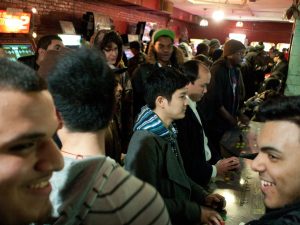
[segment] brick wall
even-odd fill
[[[97,1],[63,0],[22,0],[1,0],[0,5],[0,9],[4,9],[8,7],[19,8],[26,10],[30,10],[33,6],[38,10],[38,14],[34,17],[37,33],[40,35],[51,33],[57,33],[61,32],[59,24],[59,20],[65,20],[72,21],[75,27],[77,33],[81,33],[81,21],[82,15],[88,11],[96,12],[110,17],[114,21],[115,29],[122,34],[127,32],[127,25],[130,23],[136,23],[139,21],[157,22],[158,27],[165,27],[168,20],[168,16],[161,16],[143,12],[140,12],[136,10]]]
[[[129,24],[135,24],[139,21],[157,22],[158,27],[168,27],[175,31],[177,36],[188,34],[190,38],[218,38],[222,43],[230,32],[238,32],[246,34],[249,41],[255,41],[262,40],[275,43],[282,42],[289,43],[292,31],[292,24],[284,23],[250,22],[245,22],[243,28],[235,28],[235,21],[225,21],[218,24],[211,22],[209,26],[204,28],[195,23],[191,23],[186,21],[196,21],[197,19],[185,12],[175,8],[171,17],[166,14],[153,14],[149,12],[143,12],[136,10],[132,7],[119,6],[95,0],[1,0],[0,5],[0,9],[4,9],[8,7],[20,8],[29,10],[33,7],[37,8],[39,13],[34,18],[37,34],[42,35],[52,33],[60,33],[61,31],[59,24],[59,20],[67,20],[73,22],[77,33],[82,33],[81,19],[83,14],[88,11],[96,12],[110,17],[114,22],[115,29],[122,34],[127,32],[127,28]]]

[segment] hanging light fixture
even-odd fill
[[[208,21],[209,20],[205,19],[206,15],[206,12],[207,8],[204,8],[204,15],[199,24],[199,25],[204,27],[207,26],[208,26]]]
[[[198,24],[201,26],[205,26],[203,27],[208,26],[208,20],[206,19],[201,19],[200,23]]]
[[[242,21],[238,21],[237,23],[236,21],[236,27],[243,27],[243,22]]]
[[[241,18],[240,16],[240,20],[236,22],[236,27],[243,27],[243,21],[242,23]]]

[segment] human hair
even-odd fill
[[[213,62],[213,61],[210,60],[206,55],[202,54],[199,54],[195,56],[194,55],[193,59],[198,60],[202,62],[204,64],[209,68],[212,66]]]
[[[136,49],[138,51],[142,50],[141,49],[141,44],[137,41],[134,41],[132,42],[129,43],[130,50],[132,47],[132,49]]]
[[[123,51],[123,44],[121,36],[115,31],[109,30],[99,30],[96,35],[94,39],[94,42],[93,47],[101,51],[103,51],[104,48],[111,48],[112,43],[114,43],[117,45],[118,49],[118,56],[116,62],[117,63],[121,60]]]
[[[189,82],[185,76],[178,70],[174,68],[170,67],[162,67],[155,69],[147,78],[145,82],[145,99],[146,103],[150,109],[155,109],[156,105],[155,106],[155,102],[158,96],[162,96],[168,100],[169,101],[171,101],[173,93],[177,90],[186,86]]]
[[[102,55],[97,50],[93,49],[81,48],[82,49],[70,52],[62,57],[62,58],[57,64],[52,73],[48,77],[49,90],[53,96],[56,107],[62,117],[66,127],[72,131],[87,132],[95,132],[106,127],[111,119],[113,110],[115,103],[114,91],[116,86],[116,82],[113,74]]]
[[[209,72],[209,70],[201,61],[197,60],[190,60],[186,62],[185,62],[182,67],[184,75],[193,85],[194,83],[194,81],[198,79],[198,73],[200,68],[205,70]]]
[[[48,46],[51,44],[52,40],[57,40],[62,41],[62,39],[57,35],[46,35],[42,37],[38,40],[37,47],[37,49],[35,53],[35,59],[38,59],[39,57],[39,53],[38,49],[43,48],[41,49],[47,50]]]
[[[42,37],[38,40],[37,47],[37,49],[41,48],[47,50],[48,46],[51,44],[52,40],[57,40],[62,41],[62,39],[57,35],[46,35]]]
[[[262,103],[258,110],[256,114],[256,120],[262,122],[279,120],[280,121],[287,121],[291,122],[295,124],[300,128],[300,96],[279,96],[281,97],[272,98]]]
[[[209,46],[205,43],[199,43],[197,46],[197,51],[196,55],[201,54],[208,53],[209,49]]]
[[[280,60],[285,61],[286,61],[286,60],[285,56],[283,52],[277,52],[276,51],[275,56],[278,56]]]
[[[48,89],[45,80],[37,75],[37,74],[34,70],[20,62],[15,62],[10,60],[6,58],[0,58],[0,90],[15,90],[23,92],[37,92]]]

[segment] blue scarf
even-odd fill
[[[171,138],[176,139],[177,130],[176,129],[172,124],[170,125],[169,129],[166,128],[161,120],[148,106],[143,106],[145,107],[142,107],[141,111],[134,126],[133,131],[140,130],[146,130],[151,132],[161,137],[167,137]]]

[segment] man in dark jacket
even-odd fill
[[[135,118],[140,111],[142,106],[146,105],[144,97],[145,93],[144,87],[144,83],[147,77],[154,70],[160,67],[166,66],[170,67],[179,68],[184,62],[184,56],[181,50],[174,46],[175,35],[173,31],[166,29],[162,29],[155,31],[152,37],[152,41],[150,45],[147,57],[146,63],[140,65],[133,73],[132,77],[133,97],[133,114]]]
[[[129,144],[128,150],[125,161],[125,168],[139,178],[153,185],[163,197],[170,215],[173,224],[188,225],[202,223],[220,225],[222,219],[218,213],[212,209],[218,205],[224,208],[225,199],[221,196],[217,194],[208,195],[205,190],[190,179],[186,174],[176,139],[176,130],[171,122],[176,119],[180,119],[184,117],[187,104],[186,96],[187,92],[186,86],[189,81],[179,72],[169,67],[162,67],[154,71],[147,79],[145,85],[145,97],[147,104],[142,110],[137,119],[134,129],[134,133]]]
[[[242,101],[244,97],[244,87],[242,77],[239,66],[242,61],[245,50],[245,46],[239,41],[231,39],[225,43],[224,48],[223,57],[214,63],[211,69],[211,81],[208,87],[208,93],[204,96],[200,109],[203,114],[206,128],[206,132],[209,140],[212,144],[212,162],[215,163],[221,158],[220,153],[220,148],[219,144],[222,137],[225,132],[236,126],[238,122],[237,117],[239,114],[239,105]]]
[[[300,181],[299,177],[300,169],[299,165],[300,157],[300,143],[299,139],[300,133],[300,96],[290,96],[288,97],[281,97],[277,99],[271,99],[263,103],[260,107],[256,116],[257,120],[264,123],[258,136],[257,143],[260,150],[258,154],[252,163],[252,169],[258,173],[261,181],[261,188],[264,198],[264,203],[267,208],[266,214],[259,219],[248,223],[248,225],[296,225],[300,224]]]
[[[188,104],[186,112],[186,116],[182,119],[175,121],[178,131],[178,144],[183,160],[185,169],[188,176],[194,181],[202,186],[206,186],[211,180],[217,176],[223,176],[227,171],[239,168],[239,161],[237,157],[232,157],[218,161],[214,166],[208,162],[211,158],[211,152],[208,144],[208,140],[202,128],[202,121],[196,105],[201,99],[207,91],[207,86],[210,82],[211,76],[209,69],[198,60],[191,60],[184,63],[183,68],[184,74],[190,82],[187,87],[187,92]]]

